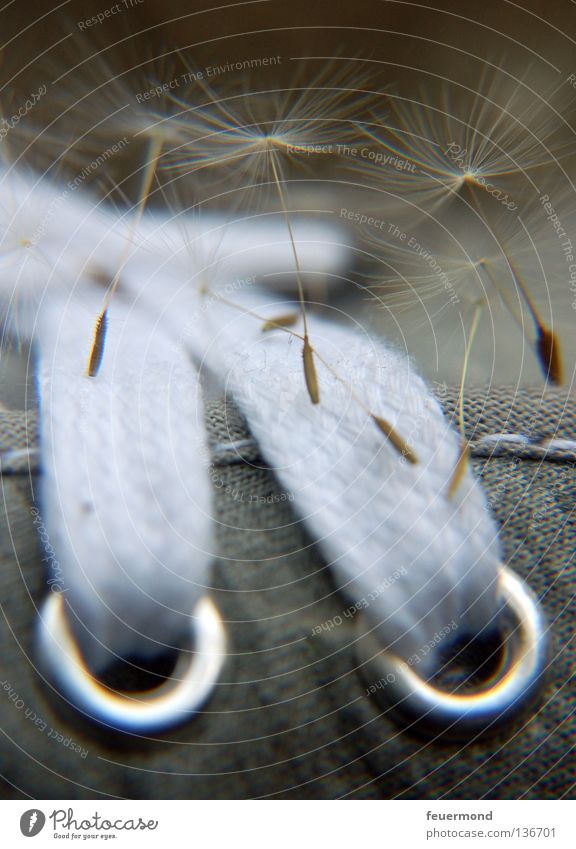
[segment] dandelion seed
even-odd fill
[[[478,328],[481,314],[484,304],[479,302],[476,307],[465,350],[461,374],[458,409],[458,422],[461,441],[457,461],[449,485],[447,495],[448,499],[452,501],[464,478],[469,462],[469,451],[468,442],[465,431],[464,408],[464,395],[466,378],[471,351]]]
[[[94,377],[98,374],[101,364],[103,356],[108,325],[108,316],[106,308],[99,316],[95,326],[94,335],[94,339],[90,355],[87,373],[88,377]]]
[[[149,89],[152,79],[140,73],[139,83],[131,88],[125,72],[119,73],[107,63],[102,50],[78,63],[71,62],[72,68],[65,74],[60,74],[52,91],[53,105],[60,121],[65,121],[64,127],[48,128],[36,135],[44,150],[50,147],[51,140],[57,145],[60,152],[55,162],[61,165],[64,160],[82,162],[84,166],[71,185],[73,191],[101,169],[105,169],[107,177],[113,158],[119,150],[125,151],[134,142],[145,145],[145,159],[142,171],[136,207],[124,252],[104,300],[102,312],[95,325],[93,348],[90,354],[87,375],[96,376],[103,360],[105,343],[105,333],[101,334],[102,316],[107,313],[118,287],[121,274],[129,258],[133,241],[158,172],[158,163],[165,146],[181,141],[181,125],[175,122],[161,86],[157,98],[157,108],[140,102],[141,94]]]
[[[448,500],[452,500],[455,496],[464,479],[469,463],[469,448],[467,442],[461,442],[457,460],[449,485],[447,493]]]
[[[314,361],[314,351],[309,342],[308,336],[305,334],[303,344],[303,359],[305,380],[309,396],[313,404],[318,404],[320,401],[320,393],[316,369]]]
[[[339,156],[338,144],[357,139],[356,122],[382,95],[367,88],[367,78],[347,69],[329,65],[312,79],[300,81],[296,79],[289,89],[259,90],[246,84],[240,92],[229,89],[224,98],[205,81],[199,80],[196,85],[204,93],[205,103],[190,102],[176,95],[171,97],[180,110],[177,120],[184,140],[170,151],[162,168],[188,173],[202,171],[212,181],[227,180],[231,172],[238,187],[259,188],[268,178],[271,170],[270,150],[275,150],[284,157],[303,166],[317,160],[319,156]]]
[[[566,127],[565,117],[544,98],[535,102],[534,93],[521,83],[508,84],[486,68],[472,96],[462,89],[456,99],[443,87],[437,107],[431,101],[430,92],[422,93],[420,99],[391,98],[393,119],[377,117],[376,123],[360,125],[365,135],[394,157],[404,159],[412,167],[402,171],[386,170],[386,188],[403,196],[408,194],[429,213],[470,188],[511,210],[518,208],[518,194],[525,185],[531,189],[537,188],[534,178],[538,169],[556,163],[576,151],[573,141],[567,144],[557,141],[558,133]]]
[[[286,333],[291,339],[296,338],[303,342],[303,355],[306,381],[309,394],[313,403],[317,403],[313,398],[319,397],[318,386],[314,357],[349,391],[351,397],[372,419],[378,427],[399,453],[407,457],[408,461],[414,464],[418,463],[418,457],[408,444],[388,422],[383,418],[374,414],[365,402],[358,394],[351,383],[347,380],[323,357],[311,347],[307,337],[286,327],[277,324],[278,329]],[[212,297],[222,303],[243,314],[265,323],[268,319],[253,311],[245,309],[240,305],[216,293],[212,293]],[[307,377],[311,378],[309,385]]]
[[[150,192],[164,144],[164,139],[162,135],[152,135],[149,140],[147,153],[146,164],[143,171],[137,208],[126,243],[123,256],[105,298],[102,315],[106,314],[119,285],[122,272],[128,262],[131,248],[135,234],[140,223]],[[90,355],[89,366],[87,372],[89,376],[93,377],[97,375],[103,359],[105,338],[99,339],[98,328],[101,316],[97,323],[94,335],[94,344]],[[100,349],[96,350],[98,344]]]
[[[515,282],[527,306],[534,323],[536,332],[536,340],[534,344],[536,355],[542,369],[545,379],[550,379],[553,383],[560,384],[563,379],[563,368],[559,343],[553,331],[547,328],[537,309],[534,301],[510,257],[506,251],[505,252],[508,264]]]
[[[512,274],[513,279],[520,296],[527,306],[535,328],[535,340],[528,339],[533,348],[544,377],[557,385],[563,384],[563,366],[560,343],[554,331],[548,328],[543,320],[527,287],[523,282],[506,249],[505,254],[509,270]],[[496,276],[489,263],[485,262],[484,266],[495,288],[509,312],[525,336],[527,335],[523,322],[502,285],[498,281]]]
[[[408,278],[397,273],[382,280],[382,293],[391,288],[392,298],[402,291],[397,279],[410,283],[404,291],[405,302],[422,302],[430,295],[443,294],[445,308],[447,300],[457,303],[460,291],[471,282],[485,288],[484,277],[526,337],[523,318],[506,289],[505,276],[511,274],[518,298],[528,309],[535,328],[535,338],[529,340],[546,379],[555,382],[562,379],[562,364],[558,339],[544,322],[529,290],[511,259],[512,253],[501,239],[514,230],[516,243],[519,234],[526,240],[524,223],[516,213],[521,192],[518,181],[522,177],[532,190],[538,188],[532,175],[540,167],[555,161],[573,149],[573,145],[561,146],[551,140],[564,119],[545,104],[527,103],[518,89],[502,94],[484,80],[479,87],[481,100],[471,108],[465,120],[456,117],[445,94],[443,109],[413,102],[396,107],[399,128],[387,128],[380,139],[368,128],[367,133],[387,147],[395,145],[414,166],[414,172],[402,174],[403,192],[416,191],[430,222],[439,205],[452,204],[454,213],[462,200],[467,205],[450,228],[464,227],[464,237],[472,240],[477,259],[467,257],[461,264],[463,246],[453,233],[454,240],[459,246],[455,262],[450,256],[441,258],[422,251],[416,241],[417,252],[433,271],[433,275],[409,272]],[[389,237],[382,246],[382,251],[396,258],[401,252]],[[539,229],[549,225],[539,201]],[[507,268],[502,274],[496,270],[503,257]],[[490,245],[481,245],[482,240],[488,239]],[[404,260],[409,252],[404,247]]]
[[[138,211],[134,220],[124,253],[104,300],[104,304],[102,312],[98,318],[95,327],[93,344],[90,354],[87,375],[91,377],[97,376],[103,360],[105,343],[105,326],[107,322],[107,313],[113,297],[118,289],[122,272],[129,258],[130,249],[137,225],[140,220],[149,191],[159,153],[157,153],[152,161],[153,165],[148,164],[143,181],[143,190],[147,193],[142,195],[139,205]]]
[[[564,374],[559,342],[554,332],[543,326],[538,327],[536,346],[537,353],[545,378],[555,384],[560,386],[564,381]]]
[[[412,236],[410,248],[404,241],[383,237],[375,238],[370,233],[366,240],[379,266],[383,266],[383,271],[372,271],[368,277],[368,288],[391,307],[395,313],[421,305],[431,306],[435,300],[442,306],[452,302],[455,306],[477,303],[480,291],[482,298],[487,295],[485,283],[483,279],[484,256],[477,260],[470,257],[460,245],[452,254],[430,247],[439,244],[439,240],[428,233],[425,237]]]
[[[183,108],[182,123],[190,126],[191,136],[190,141],[168,155],[163,167],[188,173],[202,169],[218,179],[224,179],[233,167],[235,185],[247,177],[251,188],[262,186],[268,179],[275,189],[286,224],[294,260],[294,268],[304,331],[304,346],[303,353],[306,383],[312,403],[319,403],[319,390],[312,348],[309,342],[303,276],[293,231],[290,210],[284,187],[285,177],[281,169],[280,158],[313,153],[318,151],[335,152],[338,142],[355,127],[350,115],[357,114],[357,102],[351,107],[350,91],[342,84],[350,78],[347,72],[326,84],[324,71],[323,75],[305,89],[293,88],[283,92],[253,92],[221,98],[204,82],[202,88],[209,101],[202,106],[190,105],[178,98],[174,100]]]
[[[57,65],[47,65],[46,73],[55,78],[49,90],[50,122],[46,127],[32,126],[22,129],[23,137],[31,143],[30,153],[37,162],[39,154],[43,160],[51,152],[50,165],[90,179],[93,173],[99,183],[103,181],[102,159],[108,174],[118,158],[126,172],[126,160],[133,157],[133,149],[153,137],[163,137],[165,147],[181,142],[180,126],[172,120],[174,113],[171,102],[159,84],[159,80],[170,80],[178,77],[177,63],[169,56],[142,58],[142,50],[132,53],[133,39],[125,39],[122,67],[118,67],[106,57],[110,47],[103,44],[95,50],[94,35],[89,40],[84,37],[74,43],[74,50],[64,62],[68,70],[62,74],[62,58]],[[157,85],[158,89],[153,97],[146,101],[141,97]],[[126,70],[132,58],[133,68]]]
[[[273,319],[269,319],[265,321],[262,327],[262,332],[267,332],[271,330],[284,327],[284,328],[293,326],[299,321],[299,315],[295,313],[291,313],[279,316],[278,316]]]
[[[371,417],[379,429],[391,443],[398,452],[405,457],[412,464],[418,464],[418,458],[409,445],[393,427],[390,423],[380,416],[371,413]]]

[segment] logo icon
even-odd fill
[[[20,821],[20,825],[21,831],[24,836],[31,837],[38,835],[45,825],[46,818],[43,812],[37,809],[31,809],[22,814]]]

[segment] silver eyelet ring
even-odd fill
[[[193,651],[181,653],[171,678],[157,688],[143,692],[120,693],[107,688],[92,675],[85,663],[67,621],[63,596],[58,593],[49,595],[41,609],[38,632],[39,658],[47,678],[62,695],[79,711],[96,722],[122,732],[141,734],[160,732],[187,721],[200,709],[211,693],[220,675],[225,657],[226,641],[224,627],[216,606],[205,596],[195,607],[191,620],[191,634]]]
[[[512,619],[512,629],[503,644],[501,661],[497,672],[478,691],[459,695],[441,690],[424,680],[412,666],[391,653],[381,649],[372,633],[360,637],[356,645],[364,679],[372,685],[381,684],[375,693],[404,721],[417,729],[466,737],[499,725],[524,708],[533,698],[541,686],[548,659],[548,638],[545,620],[537,600],[525,583],[509,569],[502,567],[499,585],[500,594]]]

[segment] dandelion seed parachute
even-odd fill
[[[480,202],[490,202],[492,210],[498,204],[512,210],[521,208],[520,200],[538,190],[543,167],[562,167],[566,158],[576,152],[573,143],[561,139],[567,128],[562,111],[544,97],[537,100],[534,92],[521,81],[514,83],[485,69],[475,92],[442,89],[438,95],[423,91],[417,99],[391,95],[393,116],[385,115],[359,127],[378,149],[408,166],[400,170],[391,167],[376,169],[369,164],[363,170],[368,179],[381,182],[390,193],[389,205],[409,214],[413,207],[402,204],[406,197],[428,214],[434,213],[459,196],[466,198],[466,190],[473,190]]]
[[[247,83],[241,91],[226,91],[225,95],[201,82],[205,102],[191,102],[175,95],[173,99],[181,111],[175,120],[187,140],[171,149],[163,161],[163,168],[176,173],[202,172],[208,181],[217,183],[232,177],[237,186],[256,189],[272,177],[271,155],[279,169],[283,158],[306,168],[308,156],[337,154],[338,145],[351,141],[357,134],[355,123],[365,111],[382,97],[381,93],[369,89],[368,76],[346,68],[329,66],[314,77],[298,80],[290,88],[261,90]]]
[[[166,158],[176,171],[192,172],[200,168],[219,181],[229,172],[233,174],[235,183],[243,190],[246,180],[250,191],[260,190],[268,183],[273,186],[284,218],[293,253],[295,276],[304,326],[302,360],[305,381],[312,404],[320,403],[320,391],[316,377],[314,351],[308,337],[307,318],[300,256],[296,248],[292,220],[284,186],[285,180],[280,158],[292,155],[296,150],[306,153],[319,151],[333,153],[336,139],[342,141],[352,129],[351,114],[357,114],[357,103],[351,108],[350,89],[342,87],[343,80],[349,81],[346,70],[328,85],[308,84],[305,89],[292,88],[281,92],[251,92],[219,99],[205,84],[208,101],[202,108],[188,107],[185,112],[193,112],[195,127],[190,144],[183,145],[184,158],[173,160],[173,150]]]
[[[144,59],[133,56],[134,69],[126,68],[126,54],[121,66],[113,60],[107,46],[95,51],[94,34],[90,40],[81,38],[75,45],[75,50],[63,60],[68,71],[62,74],[62,61],[52,65],[48,63],[45,73],[53,82],[46,97],[43,122],[34,120],[19,128],[19,140],[27,161],[37,167],[42,163],[52,174],[56,170],[68,177],[83,174],[86,167],[104,155],[105,164],[93,170],[97,175],[95,186],[107,185],[112,173],[125,176],[128,162],[137,162],[143,146],[159,141],[166,147],[183,142],[179,125],[172,120],[174,112],[171,102],[160,92],[147,102],[142,102],[142,96],[157,79],[157,75],[169,80],[178,75],[177,62],[169,55]],[[130,42],[123,45],[123,54],[131,53]],[[122,163],[118,170],[117,161]]]
[[[378,295],[381,304],[397,313],[401,310],[424,315],[424,322],[432,327],[438,339],[446,341],[442,326],[446,318],[455,327],[461,322],[468,323],[467,314],[481,303],[488,309],[506,313],[529,342],[545,379],[558,384],[562,379],[562,365],[554,308],[563,308],[562,297],[566,298],[566,287],[553,286],[552,282],[565,274],[566,258],[572,251],[573,216],[570,209],[573,187],[566,187],[556,193],[557,207],[547,214],[544,202],[549,196],[545,194],[526,201],[522,212],[492,208],[489,214],[470,206],[454,220],[454,216],[438,217],[428,215],[418,228],[405,232],[393,225],[382,235],[362,234],[370,255],[375,260],[376,270],[368,278],[368,287]],[[408,329],[412,317],[404,318],[404,329]]]
[[[455,243],[451,252],[440,250],[437,245],[443,245],[436,233],[425,230],[422,235],[414,230],[409,244],[392,237],[375,238],[370,235],[365,241],[369,252],[375,261],[375,268],[366,278],[368,287],[396,312],[424,303],[432,309],[435,303],[443,304],[450,300],[454,303],[473,304],[480,298],[487,298],[489,294],[483,272],[485,258],[468,254],[464,245]]]

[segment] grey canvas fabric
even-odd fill
[[[548,684],[533,709],[498,731],[465,744],[420,737],[401,729],[388,710],[367,694],[354,652],[355,621],[344,616],[340,626],[314,633],[319,624],[335,619],[345,607],[319,554],[294,514],[293,506],[268,469],[236,408],[222,400],[206,410],[213,457],[211,469],[219,528],[220,556],[214,567],[214,596],[227,625],[230,653],[223,678],[201,716],[160,738],[145,739],[107,733],[85,722],[44,684],[34,665],[34,631],[37,609],[48,589],[32,511],[38,470],[33,415],[0,413],[0,452],[2,460],[0,662],[1,794],[6,797],[65,798],[291,798],[554,798],[573,795],[575,782],[574,601],[576,458],[571,450],[550,450],[545,440],[553,436],[571,439],[576,432],[576,407],[572,399],[558,391],[498,389],[467,394],[466,423],[474,463],[500,526],[506,559],[541,598],[553,630],[553,660]],[[436,387],[448,416],[455,416],[457,392],[449,387]],[[526,443],[488,445],[484,437],[502,433],[526,435]]]

